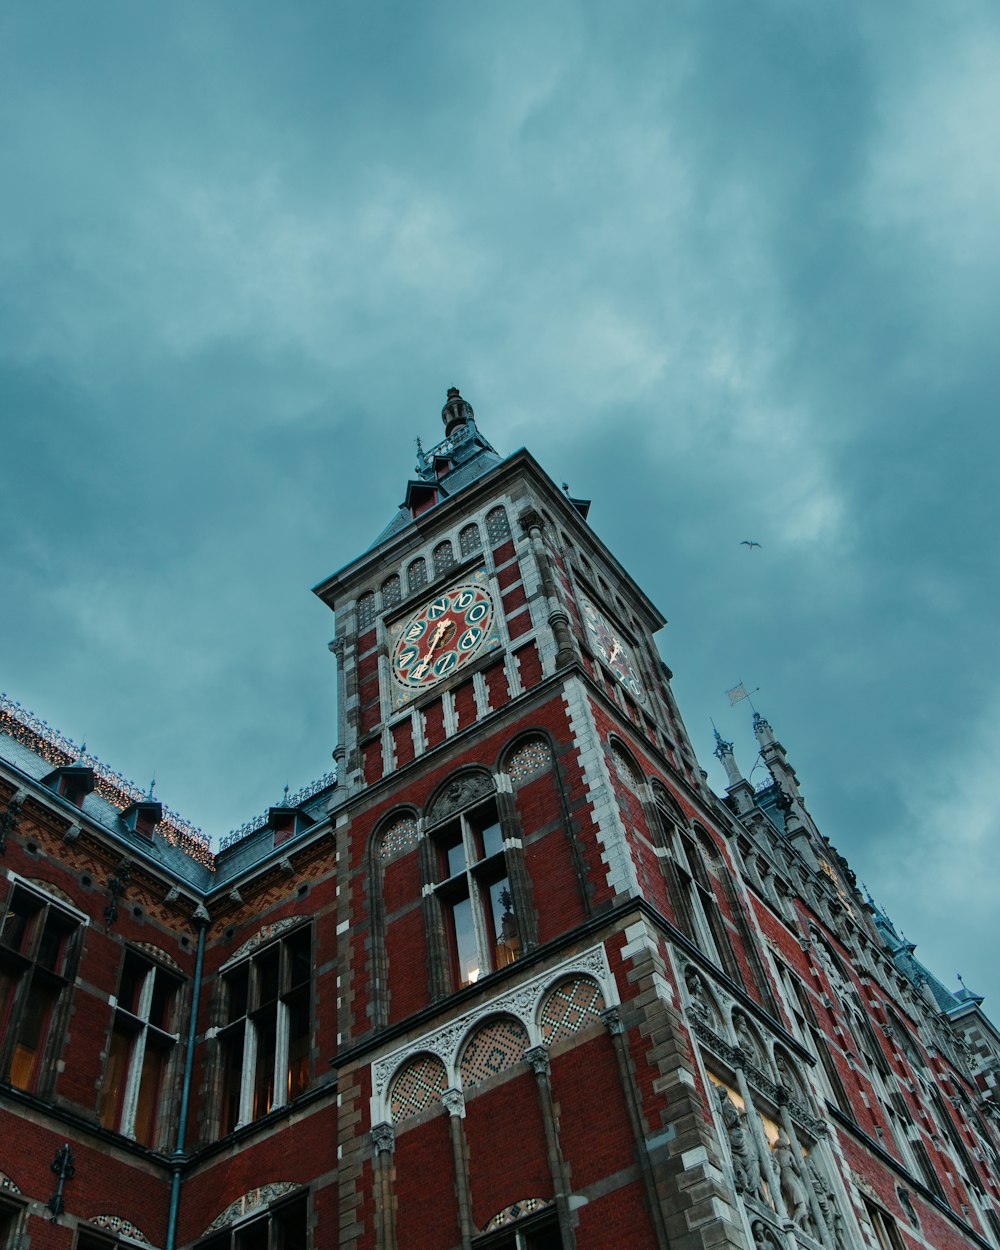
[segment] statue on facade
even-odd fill
[[[747,1121],[747,1113],[738,1109],[725,1086],[716,1086],[716,1092],[733,1162],[736,1188],[740,1193],[748,1193],[755,1197],[762,1197],[762,1170],[756,1140]]]
[[[807,1229],[811,1222],[807,1191],[803,1182],[801,1171],[793,1145],[787,1137],[779,1137],[772,1149],[779,1173],[780,1189],[789,1217],[797,1226]]]
[[[831,1187],[813,1158],[809,1155],[805,1162],[806,1173],[813,1190],[823,1220],[834,1242],[836,1250],[842,1250],[846,1246],[844,1220]]]

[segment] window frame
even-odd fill
[[[309,1187],[303,1187],[292,1194],[283,1194],[271,1202],[262,1210],[257,1208],[194,1242],[193,1250],[247,1250],[247,1235],[257,1226],[266,1223],[266,1250],[285,1250],[285,1238],[273,1236],[275,1220],[291,1207],[301,1204],[304,1236],[304,1250],[309,1246],[310,1216]]]
[[[526,948],[523,925],[508,850],[509,840],[498,795],[495,791],[438,821],[428,832],[430,884],[442,921],[451,989],[461,990],[523,957]],[[504,903],[501,921],[511,914],[514,928],[509,944],[504,942],[502,929],[498,932],[496,902],[491,891],[503,881],[509,901]],[[455,910],[468,900],[471,923],[472,951],[462,939]],[[478,964],[466,978],[463,968],[463,955],[468,951]],[[495,828],[499,842],[492,850],[482,835]],[[501,958],[500,947],[505,948],[510,958]],[[486,820],[476,818],[488,812]]]
[[[103,1126],[152,1149],[156,1148],[162,1126],[165,1097],[170,1085],[170,1067],[180,1035],[178,1024],[178,1002],[186,983],[182,974],[145,953],[126,946],[120,968],[102,1087],[102,1097],[98,1105],[98,1119]],[[103,1105],[112,1059],[112,1050],[116,1036],[128,1039],[128,1052],[124,1062],[125,1075],[113,1104]],[[146,1057],[150,1050],[158,1054],[154,1090],[149,1100],[150,1116],[148,1128],[141,1137],[137,1131],[137,1121],[144,1103],[143,1084],[147,1078]],[[122,991],[129,965],[140,970],[140,977],[133,1008],[122,1005]],[[153,1020],[157,990],[162,985],[170,996],[164,1004],[164,1018],[161,1024]]]
[[[264,943],[219,970],[220,992],[225,1023],[218,1030],[220,1090],[219,1117],[220,1135],[225,1136],[295,1101],[313,1082],[312,1039],[314,1022],[313,925],[307,922]],[[305,935],[308,943],[305,978],[293,981],[296,954],[293,946]],[[292,1043],[301,1035],[293,1034],[294,1012],[305,1007],[304,1052],[296,1059]],[[260,1060],[274,1044],[269,1073]],[[277,957],[277,971],[272,983],[269,964]],[[296,1062],[300,1079],[294,1087]]]
[[[0,1078],[29,1093],[44,1094],[50,1091],[56,1075],[56,1061],[61,1045],[58,1021],[70,1001],[84,931],[89,923],[89,917],[65,901],[49,894],[19,874],[11,873],[9,890],[0,913],[0,977],[7,981],[6,999],[0,1005]],[[17,1050],[29,1024],[34,991],[39,987],[47,999],[35,1031],[37,1035],[25,1083],[14,1079]],[[30,913],[14,946],[2,939],[17,901],[30,906]],[[49,962],[42,945],[52,917],[61,933],[54,959]]]

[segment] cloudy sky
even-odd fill
[[[695,743],[718,788],[725,782],[710,754],[712,716],[750,772],[755,753],[746,704],[730,711],[723,691],[742,678],[788,748],[814,816],[948,984],[959,970],[1000,1014],[997,930],[1000,721],[996,563],[1000,284],[1000,16],[986,0],[900,6],[795,2],[460,4],[35,2],[0,16],[0,424],[3,610],[0,614],[0,688],[140,783],[215,838],[328,768],[335,743],[333,620],[309,588],[368,544],[391,514],[413,465],[415,437],[436,442],[446,387],[460,385],[499,451],[528,446],[558,481],[595,500],[591,522],[671,620],[660,639]]]

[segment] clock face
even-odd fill
[[[629,649],[601,612],[587,598],[580,596],[583,617],[591,643],[601,658],[627,690],[636,698],[644,702],[645,694],[643,686],[633,662]]]
[[[486,586],[486,573],[481,571],[441,592],[412,615],[391,628],[391,667],[395,683],[394,704],[397,708],[421,690],[426,689],[451,676],[484,651],[500,645],[492,599]]]

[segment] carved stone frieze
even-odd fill
[[[249,1191],[224,1209],[205,1230],[205,1234],[214,1231],[237,1219],[241,1216],[259,1208],[265,1207],[276,1199],[300,1187],[296,1182],[274,1182]]]
[[[264,926],[245,942],[241,946],[229,959],[224,967],[248,955],[266,942],[275,938],[294,927],[303,923],[309,918],[304,916],[292,916]]]
[[[481,772],[473,772],[456,778],[448,784],[435,801],[428,815],[428,822],[437,822],[450,816],[474,802],[493,793],[495,789],[494,781],[488,774]]]
[[[734,1069],[742,1069],[749,1085],[763,1095],[774,1106],[785,1106],[794,1120],[815,1137],[823,1136],[827,1131],[826,1122],[810,1113],[802,1101],[784,1086],[778,1084],[751,1059],[744,1050],[732,1045],[701,1020],[696,1019],[691,1022],[694,1034],[708,1049]]]

